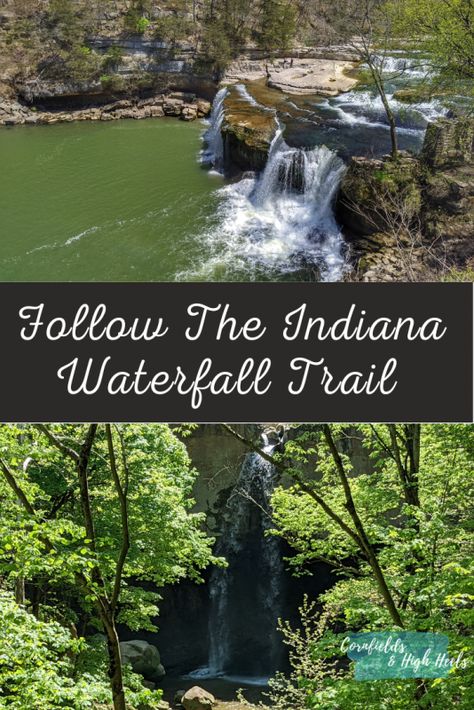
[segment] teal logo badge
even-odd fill
[[[465,662],[462,658],[462,654],[456,659],[450,658],[448,652],[448,637],[442,634],[406,631],[408,632],[380,632],[351,634],[344,639],[341,645],[341,649],[352,660],[356,662],[355,671],[355,679],[359,681],[389,679],[411,679],[416,678],[433,679],[446,677],[453,667],[465,667]]]

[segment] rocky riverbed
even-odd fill
[[[342,48],[338,51],[328,49],[319,56],[301,56],[284,58],[252,60],[240,59],[231,63],[224,76],[223,82],[228,84],[253,81],[267,80],[268,86],[293,95],[303,95],[336,96],[340,93],[351,89],[357,84],[357,80],[349,73],[357,67],[356,57],[348,48]]]

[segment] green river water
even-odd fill
[[[222,184],[222,178],[211,175],[198,164],[203,126],[199,123],[188,124],[171,119],[124,121],[109,123],[74,123],[40,127],[21,127],[0,130],[0,281],[102,281],[159,281],[174,280],[177,274],[193,268],[202,259],[199,235],[213,211],[216,191]]]

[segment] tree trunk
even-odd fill
[[[107,635],[107,645],[109,661],[108,672],[112,693],[114,710],[126,710],[126,703],[123,682],[122,661],[121,656],[120,645],[114,618],[111,617],[104,620],[103,625]]]
[[[25,603],[25,580],[22,576],[16,578],[15,583],[15,600],[18,605],[23,606]]]
[[[398,136],[395,118],[386,94],[382,76],[377,68],[369,57],[367,59],[373,79],[382,102],[386,115],[389,124],[391,141],[391,155],[395,161],[398,157]]]

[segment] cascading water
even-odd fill
[[[357,87],[334,98],[299,100],[279,99],[269,109],[285,120],[285,135],[292,144],[305,147],[291,147],[284,141],[282,130],[278,131],[272,144],[266,169],[261,175],[246,173],[240,181],[227,184],[216,191],[214,208],[208,218],[206,228],[196,237],[203,250],[199,264],[177,275],[180,280],[289,280],[313,278],[324,281],[340,281],[346,267],[346,246],[333,214],[333,203],[345,168],[341,156],[347,161],[354,155],[385,155],[390,149],[389,126],[382,101],[374,89]],[[434,74],[434,66],[424,55],[413,52],[408,56],[396,51],[381,59],[387,96],[396,117],[400,149],[416,152],[421,148],[428,122],[446,115],[448,110],[439,99],[427,99],[413,104],[407,103],[395,92],[408,87],[417,88],[425,77]],[[224,146],[221,133],[226,92],[223,88],[215,98],[203,159],[217,170],[223,172]],[[268,93],[261,93],[251,84],[234,86],[233,90],[240,100],[261,111],[268,102]]]
[[[275,471],[271,464],[257,454],[248,454],[245,459],[239,478],[227,502],[227,510],[216,552],[227,559],[228,567],[224,569],[217,568],[213,571],[210,582],[209,651],[209,665],[190,674],[195,678],[207,678],[225,677],[236,680],[245,678],[246,683],[264,684],[268,678],[278,667],[281,650],[277,632],[277,621],[281,614],[282,577],[284,570],[279,540],[266,534],[271,525],[269,514],[270,500],[274,488]],[[250,641],[248,634],[255,638],[256,630],[260,644]]]
[[[227,89],[223,88],[217,94],[214,100],[211,115],[209,119],[209,127],[203,137],[205,147],[201,154],[201,160],[204,164],[209,165],[218,172],[222,172],[224,165],[224,145],[221,131],[224,118],[224,102],[227,95]]]
[[[242,277],[249,279],[273,278],[316,269],[319,280],[335,281],[341,278],[345,266],[344,241],[334,217],[332,206],[345,169],[344,161],[323,145],[309,151],[290,147],[284,142],[281,128],[273,139],[266,168],[260,176],[249,175],[237,182],[225,186],[218,191],[219,202],[209,228],[201,237],[205,256],[198,270],[181,274],[180,278],[213,280],[224,276],[229,280]],[[220,98],[215,105],[216,114]]]
[[[411,105],[397,99],[395,92],[408,86],[416,87],[424,80],[434,76],[435,72],[431,61],[421,57],[407,57],[400,53],[395,53],[391,55],[376,57],[376,61],[384,79],[386,95],[397,122],[399,134],[409,134],[418,135],[421,143],[427,122],[446,115],[446,108],[436,99],[419,101]],[[388,127],[385,111],[381,98],[375,91],[359,90],[355,89],[327,102],[327,105],[335,109],[341,122],[353,126],[379,128]]]

